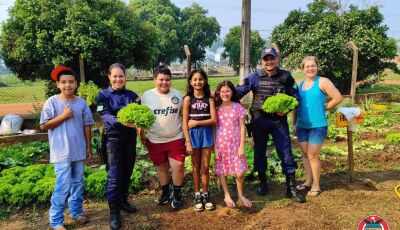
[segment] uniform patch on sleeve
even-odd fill
[[[99,112],[103,111],[104,106],[103,105],[99,105],[98,107],[97,105],[97,110],[95,111]]]

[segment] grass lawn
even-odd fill
[[[395,73],[391,70],[386,70],[383,74],[384,77],[382,78],[385,80],[400,80],[400,74]]]
[[[356,93],[359,94],[371,93],[382,92],[400,92],[400,85],[388,84],[378,84],[373,88],[369,87],[361,88],[357,88]]]
[[[23,82],[8,75],[8,76],[2,78],[3,82],[9,86],[0,87],[0,104],[21,103],[43,101],[45,100],[45,85],[44,81],[30,82]],[[154,87],[153,80],[144,80],[140,81],[127,81],[127,88],[132,90],[141,95],[146,91]],[[362,94],[362,93],[381,92],[400,92],[400,85],[378,84],[373,88],[361,88],[357,89],[357,93]],[[209,83],[213,92],[218,84],[219,83],[224,80],[231,80],[235,86],[239,81],[239,76],[221,76],[219,77],[209,77]],[[186,90],[186,86],[187,82],[186,79],[172,79],[172,87],[180,91],[184,94]],[[384,79],[400,79],[400,75],[396,74],[391,71],[386,71],[387,75]],[[304,79],[304,74],[301,72],[292,72],[293,77],[298,81]]]
[[[33,102],[44,101],[45,99],[45,87],[44,83],[40,83],[42,84],[33,84],[29,86],[22,86],[4,87],[0,87],[0,104],[20,103]]]

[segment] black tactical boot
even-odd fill
[[[110,229],[113,230],[117,230],[121,229],[122,225],[121,221],[120,216],[119,202],[109,202],[110,216]]]
[[[260,196],[265,196],[268,190],[267,183],[267,181],[265,173],[259,173],[258,178],[259,176],[259,187],[257,189],[257,194]]]
[[[120,204],[120,210],[122,210],[128,213],[133,213],[137,211],[137,208],[133,205],[128,202],[127,197],[125,197],[121,199]]]
[[[290,175],[286,175],[286,179],[287,193],[287,197],[291,198],[297,202],[300,203],[305,203],[305,197],[296,189],[296,185],[295,176],[294,174],[288,174]]]

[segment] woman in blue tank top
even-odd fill
[[[318,59],[313,56],[308,56],[303,59],[301,65],[301,69],[305,74],[306,78],[299,84],[300,101],[298,111],[293,113],[294,114],[293,125],[294,134],[297,135],[299,144],[303,155],[303,161],[305,170],[306,180],[303,184],[297,186],[297,190],[308,190],[307,196],[318,196],[321,192],[320,183],[321,165],[319,157],[323,142],[327,135],[327,125],[326,112],[341,103],[342,97],[340,93],[329,79],[317,75],[318,65]],[[326,102],[326,96],[328,96],[332,99],[327,103]]]

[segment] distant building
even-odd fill
[[[218,48],[216,53],[215,54],[214,58],[215,62],[219,63],[224,60],[222,56],[223,52],[224,52],[225,48],[221,47],[222,48]]]

